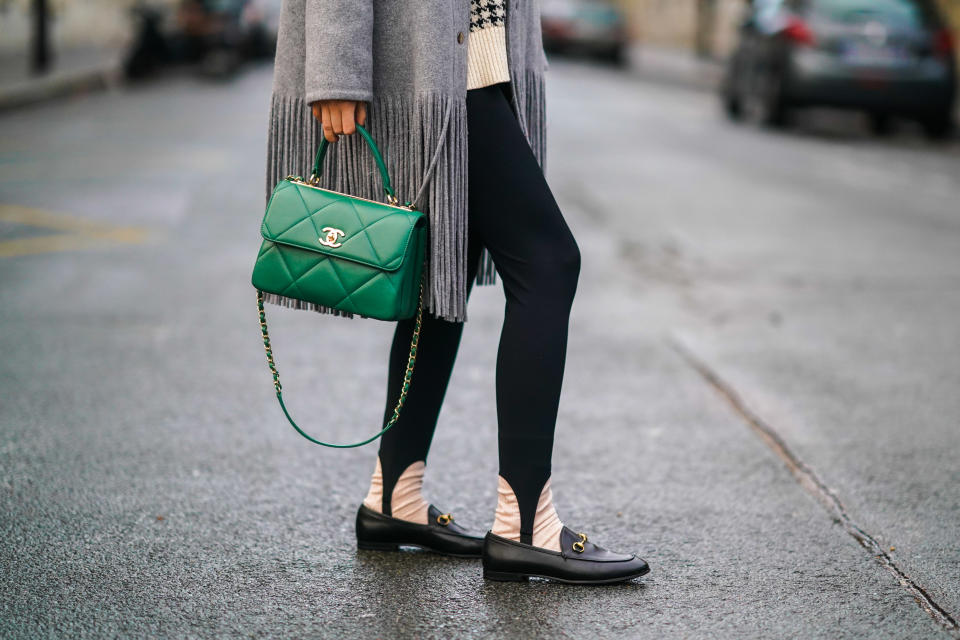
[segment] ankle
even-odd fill
[[[541,491],[536,511],[532,535],[532,546],[560,552],[560,533],[564,526],[558,515],[553,504],[549,478]],[[507,539],[519,542],[521,538],[521,518],[518,500],[510,485],[503,477],[498,476],[498,501],[494,524],[491,530],[493,534]]]
[[[399,519],[420,524],[427,524],[429,504],[422,496],[422,488],[425,465],[424,461],[416,461],[407,467],[397,480],[391,492],[390,507],[390,516]],[[363,503],[368,508],[378,513],[383,513],[383,497],[384,485],[381,464],[378,456],[376,466],[371,478],[370,487]]]

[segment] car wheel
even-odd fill
[[[952,132],[954,124],[951,113],[947,111],[936,114],[929,115],[921,119],[921,125],[927,137],[933,140],[942,140],[948,138]]]
[[[606,49],[601,56],[603,60],[615,67],[624,67],[626,64],[626,54],[623,46],[619,44],[615,44]]]
[[[733,90],[724,90],[722,97],[724,111],[729,118],[734,121],[743,121],[743,107],[741,99]]]
[[[893,120],[889,114],[881,112],[874,112],[869,115],[870,131],[877,136],[886,136],[892,133],[893,129]]]
[[[783,84],[780,74],[774,70],[764,75],[759,103],[761,111],[760,120],[763,125],[776,128],[784,128],[790,124],[791,116],[791,109],[783,94]]]
[[[736,61],[736,57],[731,62],[723,81],[721,85],[720,94],[724,111],[729,118],[734,121],[742,121],[744,116],[744,110],[743,99],[740,92],[740,87],[741,83],[738,76],[738,67]]]

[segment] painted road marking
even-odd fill
[[[55,231],[59,233],[0,241],[0,258],[54,252],[94,249],[125,244],[141,244],[147,240],[148,232],[144,229],[129,227],[117,227],[67,214],[57,213],[16,205],[0,205],[0,222],[4,222]]]

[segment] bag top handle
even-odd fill
[[[371,136],[361,124],[356,125],[357,130],[365,140],[370,149],[381,175],[384,190],[390,201],[396,203],[397,199],[392,188],[390,178],[383,158],[375,142]],[[328,140],[323,136],[316,154],[311,177],[311,182],[315,182],[320,175],[323,163],[329,144]]]

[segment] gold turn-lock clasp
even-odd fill
[[[452,514],[442,514],[437,516],[437,522],[442,526],[448,526],[453,520]]]
[[[581,538],[572,544],[572,548],[575,552],[579,553],[583,553],[585,549],[584,543],[588,540],[587,534],[581,533],[576,534]]]
[[[344,231],[333,227],[326,227],[322,230],[325,235],[319,238],[319,243],[322,245],[333,248],[337,248],[343,245],[339,240],[345,236]]]

